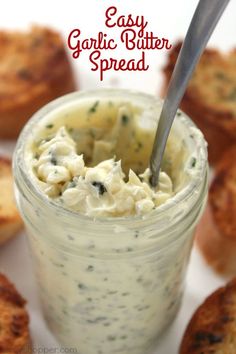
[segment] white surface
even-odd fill
[[[31,23],[48,24],[62,31],[66,38],[70,30],[77,27],[83,31],[85,37],[93,36],[100,30],[104,30],[104,13],[108,6],[116,5],[120,14],[129,14],[144,15],[149,24],[149,30],[153,32],[160,37],[167,37],[171,43],[184,35],[198,0],[167,0],[163,1],[141,0],[125,0],[121,1],[99,0],[70,0],[50,1],[46,0],[36,1],[24,0],[18,1],[10,0],[1,2],[0,23],[1,28],[25,28]],[[29,255],[24,235],[20,235],[0,249],[0,270],[7,274],[27,300],[31,319],[31,329],[35,348],[56,349],[57,345],[47,329],[41,315],[34,278]],[[216,276],[205,264],[198,252],[194,250],[192,256],[187,279],[187,285],[184,300],[178,316],[165,336],[161,340],[155,354],[177,354],[180,340],[185,327],[194,310],[204,299],[210,293],[225,281]],[[126,73],[114,72],[107,73],[103,82],[99,82],[98,72],[91,72],[87,53],[82,55],[80,59],[72,63],[78,76],[80,88],[84,89],[108,86],[116,86],[124,88],[133,88],[155,94],[160,91],[161,79],[161,68],[164,63],[166,53],[162,51],[151,51],[146,54],[151,69],[145,73],[131,72]],[[225,50],[235,45],[236,31],[235,15],[236,11],[236,2],[232,0],[210,42]],[[7,144],[0,141],[0,149],[9,154],[12,149],[12,144]],[[115,56],[124,56],[124,51],[120,49]],[[115,31],[109,33],[116,35]]]

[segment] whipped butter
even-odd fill
[[[121,161],[116,161],[114,158],[100,162],[94,167],[86,167],[84,162],[83,155],[78,155],[76,149],[76,144],[69,134],[65,127],[61,127],[52,139],[40,143],[37,150],[38,159],[35,160],[33,164],[35,173],[40,181],[42,190],[51,198],[55,198],[69,208],[90,216],[110,216],[141,215],[150,211],[170,198],[173,193],[172,183],[171,180],[165,172],[160,173],[158,189],[154,190],[149,185],[150,170],[146,169],[143,174],[137,176],[131,168],[128,175],[127,182],[124,180],[126,176],[121,167]]]
[[[98,217],[103,216],[114,217],[138,215],[144,215],[167,201],[175,192],[177,185],[173,185],[172,180],[167,171],[161,171],[157,188],[153,189],[149,184],[150,172],[148,166],[151,144],[155,130],[145,127],[145,112],[125,101],[114,102],[104,100],[102,101],[95,101],[88,105],[83,117],[78,113],[71,122],[72,126],[61,121],[59,126],[55,128],[52,122],[45,124],[45,128],[31,149],[30,163],[42,191],[49,197],[60,203],[65,207],[89,216]],[[179,160],[183,158],[186,153],[184,143],[177,144],[171,139],[163,165],[170,164],[166,168],[173,176],[174,172],[174,164],[167,156],[175,148]],[[85,123],[82,129],[75,124],[81,120]],[[144,120],[140,124],[140,117]],[[187,178],[187,170],[184,177]],[[178,160],[176,164],[178,169]]]

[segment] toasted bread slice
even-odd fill
[[[210,163],[214,165],[220,158],[225,150],[226,150],[234,143],[236,143],[236,72],[235,68],[236,58],[236,49],[227,54],[223,54],[216,50],[206,48],[191,80],[181,103],[181,108],[189,115],[202,131],[208,143],[209,149],[209,157]],[[163,92],[165,91],[175,65],[182,43],[180,42],[174,46],[169,54],[168,62],[164,68],[165,82]]]
[[[217,272],[228,275],[236,275],[236,162],[236,144],[224,154],[215,171],[215,176],[210,187],[208,203],[206,210],[200,223],[197,229],[196,238],[197,243],[207,261]]]
[[[29,323],[29,318],[25,308],[25,301],[12,284],[8,280],[4,275],[0,273],[0,353],[16,354],[21,353],[21,354],[26,353],[30,354],[32,349],[28,325]]]
[[[22,228],[23,224],[16,207],[14,198],[13,189],[13,180],[11,168],[11,161],[8,159],[0,156],[0,245],[4,243],[13,236]]]
[[[14,32],[0,31],[0,138],[16,138],[25,123],[39,108],[53,99],[67,93],[75,90],[75,82],[66,52],[63,40],[59,33],[48,28],[34,26],[29,32]]]
[[[180,348],[179,354],[236,354],[236,279],[234,279],[224,287],[217,290],[207,298],[204,302],[196,311],[186,329]]]

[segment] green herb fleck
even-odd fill
[[[129,121],[129,117],[127,115],[123,114],[121,120],[122,118],[122,123],[123,125],[127,125]]]
[[[125,305],[121,305],[117,307],[120,309],[125,309],[127,307]]]
[[[95,247],[95,245],[94,244],[90,244],[89,246],[88,244],[88,249],[94,249]]]
[[[57,165],[57,160],[55,156],[52,156],[50,160],[50,161],[53,165]]]
[[[177,115],[178,117],[182,115],[180,111],[177,111]]]
[[[109,322],[102,324],[106,327],[109,327],[110,325],[110,323]]]
[[[124,340],[127,339],[127,335],[124,335],[120,337],[123,341]]]
[[[108,338],[107,336],[108,341],[115,341],[116,340],[116,336],[109,335]]]
[[[69,127],[71,128],[67,128],[67,130],[70,134],[73,133],[74,129],[75,128]]]
[[[86,286],[84,284],[80,283],[78,285],[79,289],[84,290],[86,289]]]
[[[107,190],[104,185],[100,182],[98,182],[94,181],[93,183],[92,181],[92,185],[96,188],[98,189],[99,195],[103,195],[106,191],[107,193]]]
[[[139,307],[136,309],[140,312],[149,308],[149,306],[147,305],[145,306]]]
[[[175,304],[175,300],[174,300],[169,304],[168,309],[168,310],[172,308]]]
[[[99,104],[99,101],[96,101],[93,106],[89,109],[89,113],[95,113]]]
[[[91,324],[95,324],[96,322],[97,321],[93,320],[88,319],[86,322]]]
[[[197,160],[194,156],[191,161],[191,168],[194,168],[196,165]]]
[[[114,295],[117,294],[117,291],[113,290],[115,291],[110,290],[112,291],[108,291],[109,296],[110,295]]]
[[[143,145],[141,142],[138,142],[138,146],[140,149],[144,146]]]
[[[107,319],[108,318],[104,316],[100,316],[96,318],[95,317],[95,322],[106,321]]]
[[[54,126],[54,124],[47,124],[46,127],[48,129],[52,129]]]
[[[67,188],[67,189],[76,187],[76,182],[74,181],[72,181],[68,183]]]
[[[135,151],[138,152],[143,148],[143,144],[141,142],[137,142],[137,147]]]
[[[94,266],[90,265],[87,267],[87,271],[90,272],[94,271]]]
[[[74,239],[74,237],[68,234],[67,237],[70,241],[73,241]]]

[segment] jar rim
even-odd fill
[[[119,217],[94,217],[85,215],[76,211],[71,210],[48,198],[35,184],[28,176],[26,163],[24,157],[24,148],[28,138],[32,133],[32,128],[44,117],[56,109],[61,108],[68,103],[78,100],[87,96],[95,96],[102,93],[110,96],[115,95],[127,98],[129,94],[134,97],[141,96],[154,104],[159,104],[163,101],[153,95],[134,90],[122,89],[105,88],[93,90],[86,90],[70,93],[54,100],[45,105],[35,113],[26,124],[19,136],[13,156],[13,171],[16,183],[17,179],[17,171],[19,171],[28,188],[40,204],[46,205],[49,209],[54,211],[58,215],[62,214],[72,220],[78,221],[78,219],[94,226],[94,220],[108,226],[120,223],[128,227],[135,223],[137,228],[137,223],[145,221],[149,222],[153,219],[157,221],[162,219],[166,212],[170,212],[175,209],[177,204],[181,204],[192,195],[203,179],[207,180],[207,149],[205,140],[202,134],[198,134],[198,136],[193,135],[192,139],[197,144],[197,138],[199,147],[197,159],[198,163],[195,170],[195,177],[190,179],[189,183],[163,204],[152,211],[140,217],[140,215],[135,215]],[[181,117],[176,116],[174,120],[179,120],[187,129],[197,128],[190,118],[183,112],[180,109]]]

